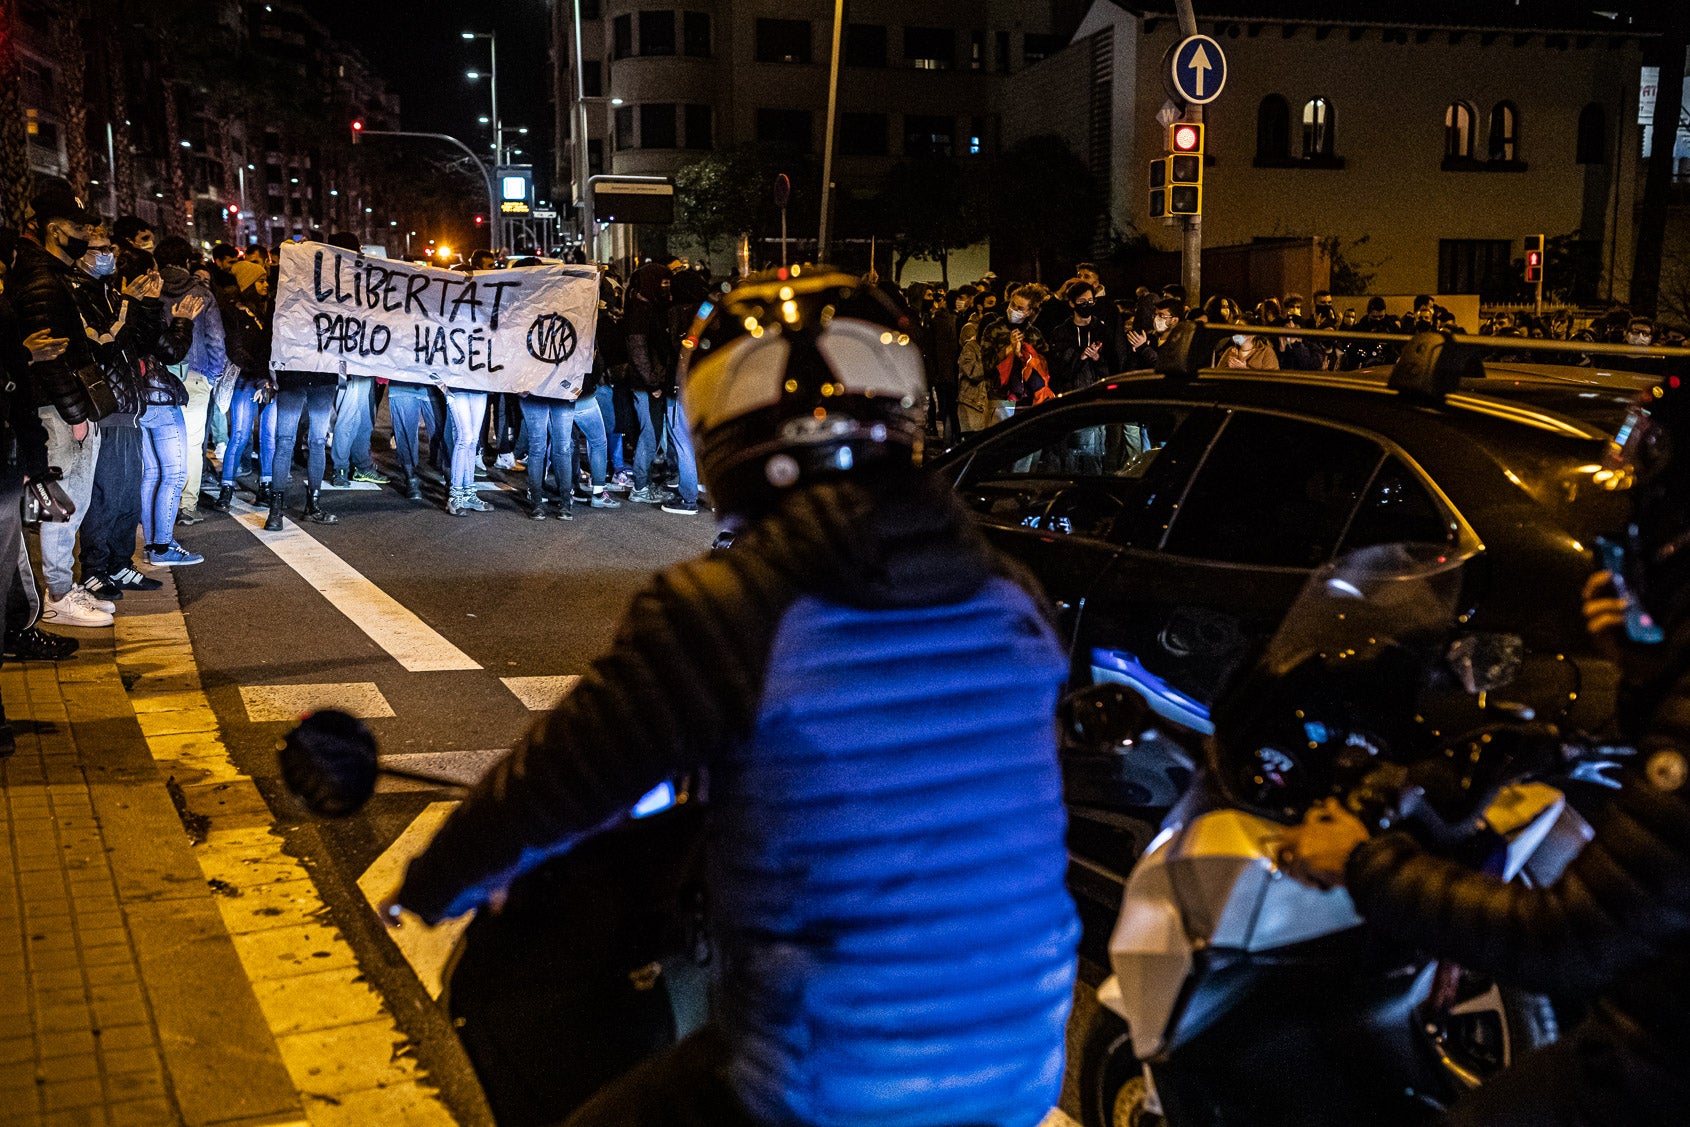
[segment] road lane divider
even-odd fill
[[[500,679],[529,711],[546,711],[555,707],[561,699],[574,689],[581,679],[579,675],[563,675],[559,676],[527,676],[505,677]]]
[[[233,502],[230,513],[280,559],[322,594],[329,602],[407,670],[413,672],[478,670],[483,667],[291,520],[285,520],[282,532],[265,532],[263,525],[268,512],[240,501]]]

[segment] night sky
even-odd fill
[[[489,127],[478,124],[477,117],[490,113],[486,78],[473,83],[462,76],[469,69],[487,70],[487,41],[464,41],[461,32],[494,30],[498,36],[500,109],[507,129],[526,125],[531,133],[522,139],[507,135],[507,145],[524,149],[518,161],[535,163],[537,188],[549,181],[551,120],[547,49],[549,38],[549,0],[506,0],[492,3],[463,0],[410,0],[364,3],[341,0],[301,0],[305,6],[339,36],[360,50],[399,95],[405,129],[450,133],[481,152],[492,142]]]

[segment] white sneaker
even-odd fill
[[[505,453],[497,456],[494,467],[501,470],[512,470],[515,466],[515,458],[513,453]]]
[[[115,602],[99,598],[89,591],[83,585],[79,584],[72,588],[67,597],[88,608],[108,614],[113,614],[117,608]]]
[[[42,617],[58,626],[89,627],[109,627],[113,625],[112,614],[85,605],[77,600],[73,592],[58,600],[49,599],[44,602]]]

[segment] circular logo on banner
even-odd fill
[[[533,358],[544,363],[556,364],[567,360],[573,356],[577,347],[577,332],[573,324],[562,314],[550,313],[537,316],[527,332],[526,342],[527,350]]]

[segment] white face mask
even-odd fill
[[[1232,339],[1233,343],[1237,346],[1241,348],[1246,346],[1250,339],[1247,335],[1239,334],[1235,334]]]
[[[1007,313],[1007,317],[1010,322],[1014,324],[1020,324],[1026,320],[1027,312],[1010,308]]]
[[[1153,322],[1154,332],[1161,333],[1167,332],[1171,325],[1170,321],[1161,317],[1156,317]]]

